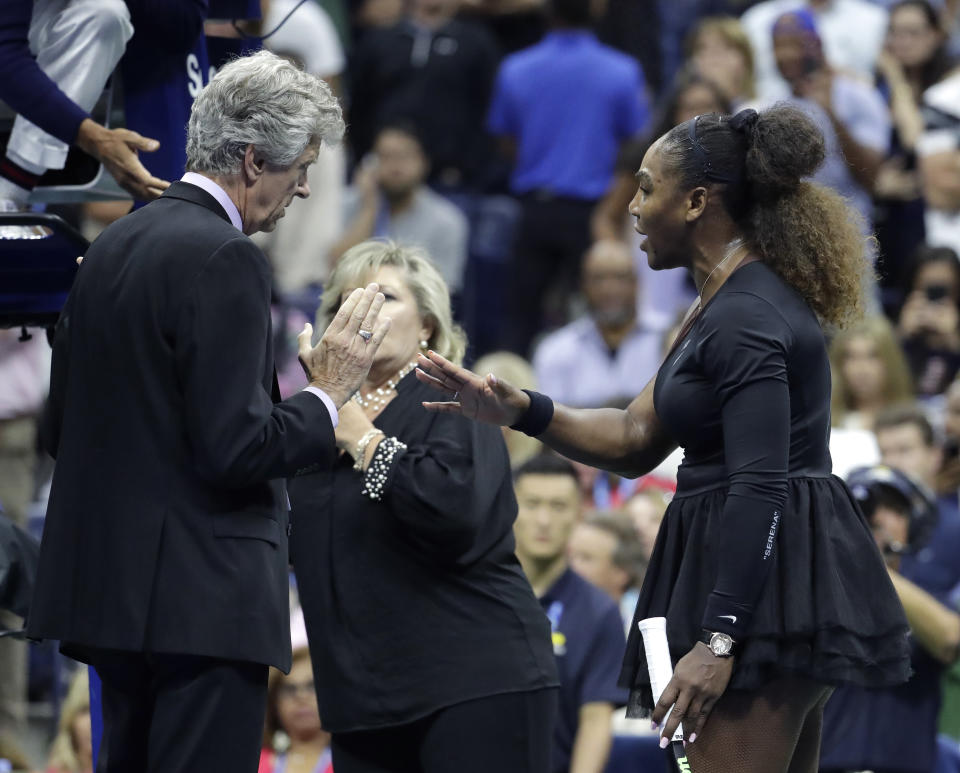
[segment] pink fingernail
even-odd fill
[[[491,374],[490,374],[489,378],[492,385],[497,385],[498,381],[495,375]]]
[[[669,740],[666,736],[662,736],[660,740],[660,744],[659,745],[661,749],[666,749],[670,741]]]
[[[657,722],[653,721],[651,721],[651,730],[658,730],[658,726]]]
[[[689,741],[691,744],[694,743],[697,737],[696,733],[692,733],[689,738]]]

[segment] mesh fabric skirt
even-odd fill
[[[792,478],[777,538],[776,558],[755,610],[748,634],[740,644],[729,688],[749,690],[786,673],[833,685],[848,683],[868,687],[882,687],[906,682],[911,672],[907,622],[867,523],[842,482],[834,476]],[[716,579],[718,560],[712,536],[720,526],[727,488],[721,487],[690,494],[679,492],[671,503],[661,525],[638,602],[619,682],[631,690],[628,716],[645,716],[653,707],[642,640],[635,623],[643,618],[659,616],[667,618],[667,635],[674,664],[694,646],[700,636],[702,615]]]

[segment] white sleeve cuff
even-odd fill
[[[327,393],[318,387],[310,386],[306,386],[303,391],[309,392],[315,395],[323,401],[329,412],[333,428],[335,429],[338,425],[339,418],[337,409],[334,403]]]

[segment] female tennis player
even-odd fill
[[[481,377],[432,354],[420,358],[418,378],[445,393],[447,400],[425,404],[428,409],[519,428],[574,459],[632,477],[648,472],[679,444],[684,450],[676,495],[662,523],[634,618],[665,617],[675,671],[658,704],[653,706],[640,634],[634,625],[620,681],[632,690],[630,716],[651,712],[659,723],[675,703],[661,734],[664,748],[679,721],[683,720],[690,766],[697,773],[752,771],[816,772],[823,705],[837,683],[882,686],[905,682],[910,671],[906,621],[867,526],[842,481],[832,475],[828,447],[831,379],[822,325],[842,325],[860,312],[869,265],[857,218],[840,197],[807,179],[824,160],[824,137],[803,113],[785,105],[759,113],[746,109],[730,119],[705,114],[673,128],[650,147],[638,173],[639,191],[629,207],[652,268],[684,267],[691,271],[700,293],[657,376],[626,410],[577,410],[555,404],[545,395],[519,390],[492,375]]]

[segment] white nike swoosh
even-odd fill
[[[728,619],[732,622],[730,623],[736,624],[737,620],[737,616],[731,615],[725,615],[721,616],[717,616],[721,619]]]

